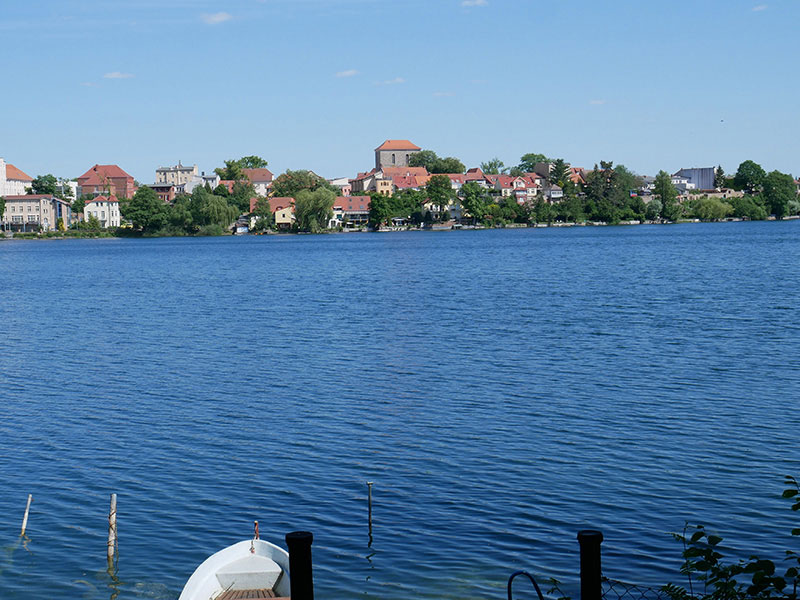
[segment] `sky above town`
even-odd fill
[[[183,162],[209,172],[226,159],[262,155],[275,175],[288,169],[310,169],[326,177],[351,177],[374,166],[374,149],[386,139],[407,139],[442,156],[456,156],[469,167],[497,156],[511,167],[527,152],[542,153],[587,168],[608,159],[642,174],[721,164],[727,173],[749,158],[766,167],[800,175],[800,83],[795,70],[800,50],[800,0],[549,0],[33,0],[26,2],[3,0],[0,15],[0,37],[3,41],[1,156],[33,177],[48,173],[73,179],[96,163],[118,164],[143,184],[155,181],[155,168]]]

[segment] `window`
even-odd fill
[[[391,161],[393,165],[396,163],[396,156],[393,152]]]
[[[12,216],[12,222],[17,223],[22,223],[23,221],[23,216],[21,215],[16,215]]]

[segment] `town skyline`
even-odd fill
[[[798,85],[788,72],[799,45],[792,32],[800,6],[787,0],[764,3],[748,1],[670,4],[669,8],[626,2],[603,6],[581,0],[551,4],[489,0],[409,1],[401,4],[367,0],[258,0],[109,3],[46,1],[6,7],[0,25],[10,56],[8,75],[17,93],[4,96],[6,112],[15,116],[5,126],[0,155],[34,177],[45,173],[74,178],[92,164],[120,164],[140,182],[150,184],[156,168],[181,162],[209,171],[235,156],[262,155],[275,175],[289,169],[310,169],[327,178],[350,177],[370,167],[372,150],[384,139],[410,139],[442,156],[454,156],[470,167],[498,156],[509,167],[527,152],[538,152],[589,168],[601,160],[612,160],[642,174],[721,164],[728,173],[747,158],[796,175],[800,127],[794,115]]]

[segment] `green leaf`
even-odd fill
[[[719,536],[715,535],[711,535],[706,539],[708,539],[708,543],[714,546],[718,544],[722,541],[723,538]]]
[[[799,536],[800,534],[800,528],[793,528],[791,531],[791,535],[795,536]]]
[[[690,539],[690,543],[694,543],[698,541],[703,537],[704,533],[703,531],[697,531],[692,535]]]
[[[796,567],[789,567],[785,573],[785,577],[790,578],[796,578],[798,575],[798,568]]]
[[[793,504],[791,508],[793,511],[797,511],[800,510],[800,502],[796,502],[798,503]]]
[[[782,497],[785,498],[791,498],[797,495],[799,490],[795,489],[787,489],[783,492]]]

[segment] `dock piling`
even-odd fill
[[[23,519],[20,536],[24,536],[26,531],[29,514],[30,507],[33,499],[32,494],[29,494],[28,497]]]
[[[313,600],[313,582],[311,548],[313,537],[312,532],[302,531],[294,531],[286,534],[285,538],[289,553],[290,591],[291,600]]]
[[[109,565],[113,564],[115,553],[117,546],[117,494],[112,492],[110,500],[110,509],[108,519],[109,524],[107,548],[107,557]]]
[[[603,540],[602,532],[595,530],[580,530],[577,535],[580,547],[580,576],[581,600],[602,600],[602,591],[601,549],[600,547]]]
[[[368,546],[371,546],[373,540],[372,535],[372,491],[373,481],[367,481],[368,491],[368,524],[369,542]]]

